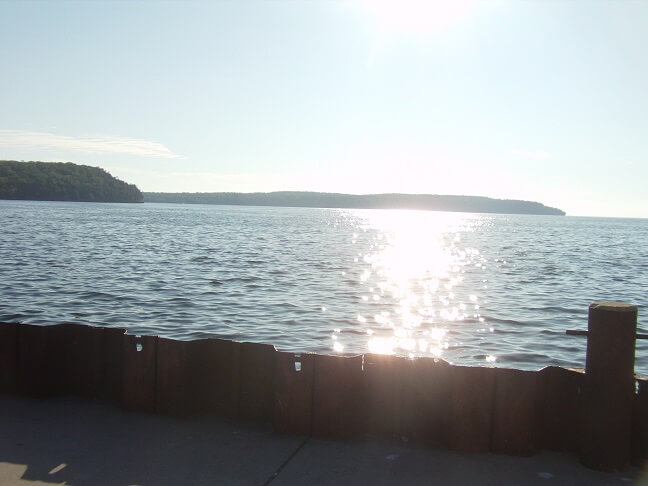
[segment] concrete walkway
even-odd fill
[[[346,484],[381,485],[509,485],[613,485],[646,484],[637,468],[629,468],[621,473],[601,473],[584,468],[575,456],[545,453],[529,458],[518,458],[485,454],[466,454],[371,441],[339,442],[275,435],[270,429],[241,423],[204,420],[176,420],[163,417],[125,412],[109,405],[72,398],[37,400],[0,396],[0,485],[172,485],[342,485]]]

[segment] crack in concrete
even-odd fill
[[[300,444],[292,453],[279,467],[266,481],[262,486],[268,486],[273,480],[277,478],[280,473],[290,462],[299,452],[306,444],[310,439],[310,437],[306,437]]]

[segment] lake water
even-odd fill
[[[439,356],[453,363],[538,369],[549,364],[584,367],[586,338],[566,336],[565,329],[586,329],[588,304],[598,300],[624,301],[639,305],[639,328],[645,332],[645,314],[648,304],[648,220],[400,211],[145,204],[138,205],[0,201],[0,320],[42,324],[72,322],[128,328],[129,332],[185,339],[215,337],[271,343],[281,350],[347,354],[375,352],[414,356]],[[648,374],[648,341],[637,341],[637,372]]]

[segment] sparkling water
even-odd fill
[[[130,332],[185,339],[213,337],[271,343],[281,350],[335,354],[390,353],[407,356],[435,356],[460,364],[538,369],[549,364],[584,367],[586,338],[565,335],[565,329],[586,329],[588,304],[600,300],[625,301],[639,305],[639,328],[645,332],[644,315],[648,300],[648,220],[546,216],[501,215],[389,210],[358,210],[146,204],[103,204],[19,201],[0,201],[0,320],[48,325],[69,322],[124,327]],[[638,341],[636,371],[648,375],[648,345]]]

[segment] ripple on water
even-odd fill
[[[583,366],[586,340],[564,335],[565,328],[585,329],[588,304],[595,300],[628,300],[640,305],[640,317],[648,306],[645,242],[648,238],[648,221],[420,212],[150,205],[110,205],[0,201],[0,296],[0,320],[50,324],[69,321],[126,327],[136,332],[185,339],[215,337],[271,343],[284,350],[350,354],[375,351],[421,356],[440,356],[457,363],[537,369],[548,364]],[[648,343],[637,344],[637,370],[648,372]]]

